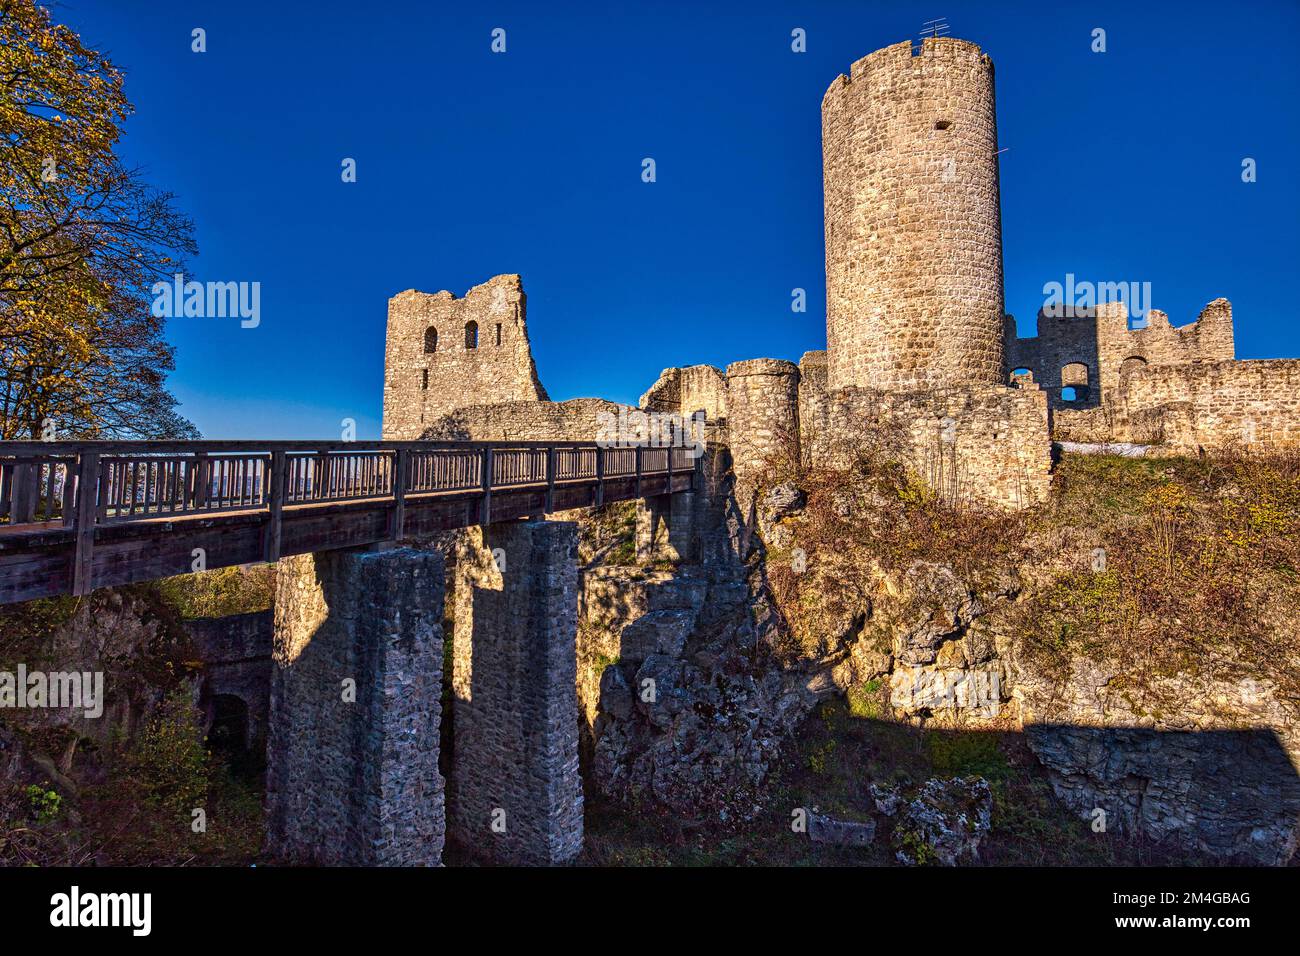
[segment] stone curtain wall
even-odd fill
[[[1128,377],[1118,393],[1116,423],[1123,440],[1137,440],[1144,429],[1147,437],[1158,437],[1185,450],[1232,447],[1300,447],[1300,359],[1235,361],[1149,368]]]
[[[628,407],[609,401],[587,398],[556,403],[546,402],[514,402],[465,406],[433,422],[419,437],[429,440],[520,441],[593,441],[599,433],[602,413],[617,416],[620,410]]]
[[[910,41],[894,44],[854,62],[850,76],[836,78],[822,102],[829,387],[857,386],[901,390],[1001,383],[1003,379],[1003,282],[993,64],[975,44],[950,38],[926,38],[915,57]]]
[[[782,461],[800,461],[808,467],[820,460],[844,467],[860,449],[875,448],[901,456],[922,480],[946,494],[984,506],[1020,509],[1045,498],[1050,482],[1050,445],[1046,393],[1032,385],[1023,389],[995,385],[906,393],[854,388],[829,391],[827,353],[806,352],[799,365],[776,359],[756,359],[728,365],[725,382],[728,411],[725,432],[717,436],[728,448],[735,475],[735,497],[742,514],[747,514],[754,489],[773,478]],[[659,387],[674,380],[668,369],[647,395],[661,410],[678,410],[671,390]],[[642,507],[643,519],[649,519],[649,509]]]
[[[267,845],[271,855],[296,863],[339,865],[438,865],[444,839],[444,782],[438,770],[445,567],[441,554],[404,549],[372,553],[338,551],[281,558],[277,574],[270,734],[267,753]],[[344,679],[355,680],[355,703],[344,700]]]
[[[383,438],[387,440],[417,440],[436,419],[464,405],[490,402],[545,401],[548,397],[537,376],[526,327],[526,300],[519,275],[500,275],[472,289],[460,300],[446,290],[431,295],[408,289],[389,300],[385,363]],[[477,348],[467,348],[466,326],[470,321],[477,324]],[[433,344],[428,330],[436,329],[436,351],[425,350]]]
[[[1095,307],[1071,309],[1061,317],[1039,314],[1036,321],[1036,337],[1017,338],[1013,321],[1007,325],[1007,372],[1026,367],[1033,373],[1034,381],[1047,391],[1052,407],[1067,409],[1097,407],[1120,386],[1123,375],[1133,368],[1230,360],[1234,358],[1233,322],[1231,304],[1221,297],[1208,304],[1194,323],[1180,327],[1172,327],[1165,312],[1149,310],[1145,328],[1130,329],[1128,311],[1123,302],[1104,303]],[[1061,370],[1075,362],[1087,366],[1089,394],[1074,402],[1063,401],[1060,392],[1065,382]]]
[[[1051,460],[1046,397],[1042,390],[988,387],[917,393],[886,393],[868,389],[843,389],[809,402],[809,409],[819,409],[819,417],[803,422],[812,437],[811,454],[816,458],[846,467],[858,449],[871,444],[900,455],[924,482],[951,500],[1014,510],[1044,500],[1050,485]]]
[[[499,862],[546,864],[565,862],[580,852],[583,836],[583,796],[578,761],[578,722],[576,645],[578,600],[577,525],[571,522],[527,521],[469,529],[457,554],[452,678],[454,739],[451,768],[449,821],[457,838],[477,853]]]

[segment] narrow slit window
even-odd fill
[[[427,390],[429,386],[429,370],[424,368],[422,378],[422,390]]]
[[[500,347],[502,340],[502,323],[496,323],[495,328],[495,345]]]

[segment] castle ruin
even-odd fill
[[[1208,448],[1300,445],[1300,360],[1235,361],[1231,305],[1216,298],[1193,324],[1176,329],[1158,309],[1136,328],[1121,301],[1039,313],[1036,337],[1020,338],[1004,304],[996,110],[993,61],[974,42],[931,36],[918,43],[899,42],[863,57],[830,85],[822,102],[828,349],[806,353],[798,363],[772,359],[667,369],[638,402],[642,410],[688,415],[702,410],[714,427],[712,437],[730,448],[739,490],[756,487],[772,459],[845,463],[869,436],[908,462],[917,475],[946,496],[984,506],[1021,509],[1044,499],[1050,482],[1052,441],[1147,443],[1182,453]],[[529,351],[520,278],[500,275],[466,294],[402,292],[389,303],[383,434],[386,439],[592,439],[599,419],[620,407],[595,398],[549,403]]]

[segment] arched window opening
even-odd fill
[[[1012,370],[1009,377],[1009,382],[1012,386],[1019,387],[1034,384],[1034,374],[1031,368],[1025,367],[1019,367]]]
[[[431,326],[426,329],[424,340],[424,353],[434,353],[437,351],[438,339],[438,334],[435,327]]]
[[[1120,374],[1121,379],[1134,372],[1145,368],[1148,364],[1146,360],[1139,356],[1130,356],[1121,363]]]
[[[952,122],[947,120],[939,120],[934,125],[934,129],[942,131],[949,130],[952,126]]]
[[[1061,373],[1061,401],[1069,403],[1083,402],[1087,399],[1089,388],[1089,369],[1084,363],[1074,362],[1063,366]]]
[[[1061,374],[1061,385],[1066,386],[1086,386],[1089,382],[1089,369],[1084,363],[1074,362],[1063,366]]]
[[[466,323],[465,330],[465,348],[468,350],[478,348],[478,327],[476,322],[472,320]]]

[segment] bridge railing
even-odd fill
[[[267,516],[263,534],[264,561],[279,558],[284,509],[367,501],[387,502],[393,506],[388,528],[394,539],[402,539],[407,498],[448,493],[471,493],[477,497],[478,523],[491,523],[493,491],[531,487],[544,488],[546,513],[554,511],[557,486],[576,482],[594,486],[593,504],[603,504],[606,480],[635,478],[635,496],[641,496],[643,477],[694,471],[698,462],[687,448],[604,448],[590,442],[193,442],[0,442],[0,525],[39,532],[60,528],[72,530],[71,593],[81,596],[91,587],[96,527],[257,511]]]
[[[0,525],[49,524],[73,527],[82,498],[92,512],[91,524],[106,524],[316,504],[382,499],[440,493],[477,491],[688,471],[695,464],[688,448],[602,448],[590,442],[287,442],[272,443],[199,441],[195,442],[0,442]]]
[[[71,498],[75,487],[76,456],[48,456],[19,455],[0,459],[0,523],[17,524],[56,521],[71,522],[74,508]]]

